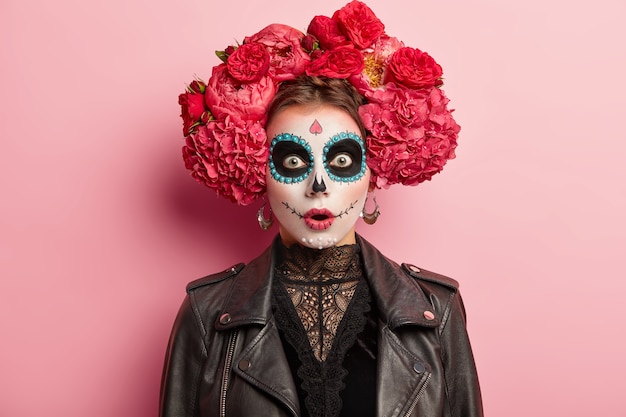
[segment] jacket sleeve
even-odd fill
[[[172,330],[168,345],[162,377],[160,397],[159,412],[159,417],[191,417],[197,415],[198,393],[201,371],[206,355],[206,349],[204,344],[203,329],[193,310],[189,294],[184,300],[180,308]]]
[[[466,318],[462,298],[457,290],[451,297],[449,306],[440,326],[440,336],[442,344],[442,358],[444,366],[447,396],[452,417],[483,417],[483,412],[481,395],[475,363],[466,327]]]

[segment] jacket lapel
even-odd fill
[[[253,385],[279,400],[297,416],[300,412],[299,402],[297,392],[272,313],[272,286],[274,263],[272,252],[273,244],[260,256],[248,264],[236,278],[222,307],[220,318],[228,314],[228,320],[219,320],[214,324],[219,331],[238,327],[244,332],[239,335],[245,339],[244,345],[234,359],[233,366],[234,372]],[[259,329],[259,325],[263,327],[250,341],[245,335],[254,334],[254,330],[248,333],[247,329]]]
[[[430,380],[431,372],[430,366],[419,358],[419,352],[412,352],[400,339],[394,331],[403,326],[434,328],[439,324],[440,320],[426,296],[415,280],[396,263],[388,259],[369,243],[357,235],[357,239],[362,251],[365,272],[379,312],[378,374],[377,379],[377,417],[399,417],[408,415]]]
[[[377,391],[377,410],[376,415],[380,417],[398,417],[407,415],[430,378],[430,368],[405,348],[392,331],[381,323],[381,328],[379,332]],[[397,381],[402,381],[401,385]]]
[[[273,318],[271,318],[255,339],[249,343],[235,360],[235,372],[246,380],[282,402],[296,416],[300,416],[300,406],[294,381],[283,349],[281,340]]]

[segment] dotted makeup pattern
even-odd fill
[[[323,151],[323,165],[330,179],[336,182],[344,182],[344,183],[357,181],[362,178],[366,171],[367,166],[366,163],[366,154],[364,142],[357,134],[350,132],[341,132],[338,134],[333,136],[325,145]],[[336,144],[338,141],[349,139],[356,141],[360,146],[362,155],[361,156],[361,167],[359,172],[353,176],[345,177],[334,175],[330,170],[327,159],[327,155],[332,145]]]
[[[311,147],[305,140],[298,136],[287,133],[277,135],[272,141],[270,147],[270,154],[272,154],[275,146],[280,142],[289,141],[296,143],[304,147],[308,153],[310,158],[310,163],[307,171],[303,174],[295,178],[283,176],[277,172],[276,167],[271,157],[269,160],[269,165],[270,173],[277,182],[288,184],[300,182],[307,178],[312,171],[314,158],[311,152]]]

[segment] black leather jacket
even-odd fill
[[[239,264],[227,270],[190,283],[187,287],[187,294],[175,322],[167,351],[161,389],[160,412],[161,417],[214,416],[300,416],[300,407],[295,386],[271,310],[271,286],[273,266],[272,246],[246,266]],[[401,266],[386,258],[368,242],[357,235],[364,263],[364,270],[380,315],[378,349],[377,416],[437,416],[482,417],[482,403],[475,365],[465,326],[465,314],[457,283],[452,279],[405,264]]]

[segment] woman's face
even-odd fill
[[[360,135],[358,126],[348,113],[336,107],[327,105],[319,106],[296,105],[285,108],[275,115],[267,127],[268,140],[270,140],[270,152],[267,176],[267,193],[270,206],[279,223],[281,238],[287,246],[297,242],[305,246],[319,249],[332,246],[355,243],[355,224],[364,206],[369,184],[370,174],[365,162],[365,145]]]

